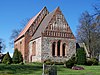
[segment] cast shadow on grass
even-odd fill
[[[37,66],[33,65],[6,65],[2,64],[1,66],[0,64],[0,74],[33,74],[31,73],[35,74],[33,73],[38,72],[42,70],[42,66],[40,65],[35,65]]]

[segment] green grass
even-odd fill
[[[42,64],[40,63],[33,63],[35,64],[31,63],[30,64],[20,65],[16,64],[18,65],[12,64],[13,65],[8,65],[0,64],[0,75],[42,75]],[[63,65],[57,65],[57,75],[100,75],[100,65],[98,66],[82,66],[86,69],[84,70],[74,70],[68,69],[63,67]]]
[[[19,64],[15,65],[16,64],[11,65],[7,65],[1,64],[0,67],[0,75],[41,75],[42,73],[42,64],[32,64],[18,65]]]
[[[100,66],[81,66],[85,68],[85,70],[74,70],[63,68],[63,66],[59,66],[57,67],[58,71],[58,73],[57,71],[58,75],[100,75]]]

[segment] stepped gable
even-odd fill
[[[46,9],[48,11],[46,7],[44,7],[37,15],[30,19],[30,20],[26,25],[24,29],[23,29],[15,40],[16,41],[21,38],[21,37],[25,35],[25,34],[33,23],[38,17],[42,12],[42,11]]]
[[[42,32],[44,32],[44,30],[45,30],[47,26],[54,14],[56,10],[52,12],[47,15],[42,22],[35,33],[32,38],[33,39],[40,37]]]
[[[46,28],[46,26],[47,28],[49,23],[52,19],[57,13],[59,10],[61,12],[59,7],[57,7],[54,11],[49,13],[44,19],[40,25],[37,30],[34,34],[31,40],[35,39],[42,36],[42,32],[43,34],[44,32]],[[65,19],[66,24],[68,25],[68,29],[71,34],[73,37],[74,38],[75,38],[69,26],[66,21]],[[61,14],[63,15],[62,12]]]

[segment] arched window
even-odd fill
[[[35,56],[36,54],[36,41],[34,41],[32,45],[32,55]]]
[[[53,42],[52,45],[52,56],[55,56],[55,42]]]
[[[57,43],[57,56],[60,56],[60,41],[61,43],[60,39]]]
[[[62,46],[62,55],[65,56],[65,50],[66,46],[65,42]]]

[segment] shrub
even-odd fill
[[[12,60],[14,64],[15,62],[15,64],[18,63],[19,63],[19,58],[18,53],[18,49],[15,49]]]
[[[19,52],[19,63],[22,63],[23,62],[23,58],[21,52]]]
[[[75,63],[75,58],[76,60],[75,55],[73,55],[67,62],[66,60],[66,64],[65,62],[67,68],[72,68],[73,67]]]
[[[2,61],[2,63],[7,64],[11,64],[12,60],[9,54],[9,52],[7,52],[7,53],[4,57]]]
[[[93,65],[98,65],[99,63],[99,61],[95,58],[89,58],[91,59],[87,59],[86,65],[90,66]]]
[[[13,60],[13,63],[17,64],[21,62],[23,62],[23,58],[21,52],[18,51],[18,49],[15,49],[12,60]]]
[[[86,54],[84,48],[80,47],[82,48],[78,48],[76,52],[77,64],[80,65],[85,65],[86,61]]]
[[[91,66],[93,63],[94,62],[90,59],[88,59],[87,58],[86,65]]]
[[[67,62],[66,60],[66,67],[68,68],[72,68],[74,65],[75,64],[74,61],[73,62],[70,58]]]
[[[93,65],[98,65],[99,63],[98,59],[94,58],[90,59],[93,61]]]
[[[71,59],[74,63],[75,65],[76,63],[76,56],[74,54],[71,58]]]

